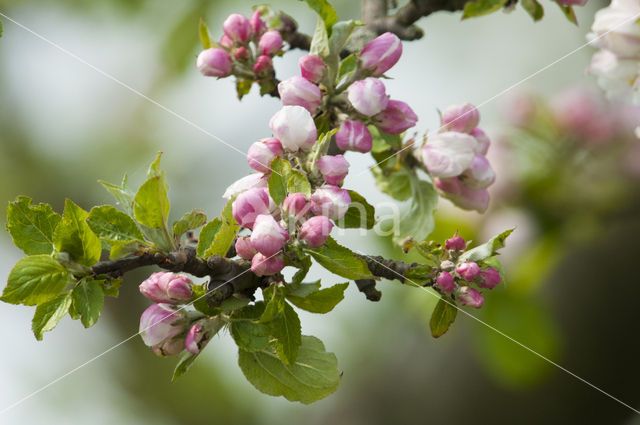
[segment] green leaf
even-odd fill
[[[375,223],[375,208],[366,201],[366,199],[356,192],[351,190],[347,190],[351,199],[351,203],[347,211],[343,217],[335,222],[337,226],[343,228],[361,228],[370,229],[374,227]]]
[[[357,256],[349,249],[338,244],[333,238],[329,237],[326,244],[319,248],[309,249],[305,249],[305,252],[309,253],[317,262],[328,270],[338,275],[352,280],[373,278],[373,277],[367,266],[366,262]]]
[[[326,0],[304,0],[308,5],[312,9],[317,13],[324,24],[326,31],[330,32],[332,27],[338,21],[338,17],[337,13],[331,4]]]
[[[437,206],[438,200],[438,193],[431,182],[420,180],[417,175],[411,172],[410,177],[412,192],[412,197],[411,204],[408,210],[403,213],[400,219],[398,231],[394,236],[394,241],[399,245],[408,235],[419,240],[424,239],[433,231],[434,225],[434,221],[433,214]]]
[[[213,47],[212,38],[210,34],[209,30],[206,24],[202,18],[201,17],[199,24],[199,37],[202,45],[204,49],[208,49]]]
[[[441,298],[436,305],[430,320],[430,327],[432,335],[435,339],[446,333],[450,326],[454,321],[458,311],[451,301],[447,302],[442,298]]]
[[[200,233],[196,252],[198,257],[203,257],[206,250],[210,247],[214,240],[216,235],[220,230],[222,226],[222,221],[220,218],[216,218],[204,226]]]
[[[106,206],[95,207],[91,209],[86,221],[91,230],[100,238],[110,243],[117,241],[138,241],[143,242],[144,238],[141,232],[131,217],[124,213],[118,210],[113,206]]]
[[[536,0],[520,0],[523,7],[527,12],[533,19],[534,21],[538,21],[543,18],[544,11],[540,3]]]
[[[463,19],[480,16],[492,13],[502,8],[507,2],[507,0],[477,0],[473,1],[468,1],[465,5],[462,18]]]
[[[322,19],[318,16],[317,22],[314,33],[312,37],[309,53],[324,58],[328,57],[330,53],[327,29]]]
[[[215,255],[225,256],[232,244],[240,228],[232,214],[232,199],[226,205],[222,213],[221,219],[217,219],[220,221],[220,225],[214,235],[211,231],[207,236],[209,237],[213,234],[213,238],[203,254],[204,258],[206,258]],[[218,225],[214,225],[212,229]]]
[[[379,129],[374,125],[370,125],[367,127],[372,137],[373,145],[372,152],[380,152],[385,150],[389,148],[400,149],[402,146],[402,134],[389,134]]]
[[[298,355],[295,363],[289,366],[280,361],[274,351],[273,347],[255,352],[251,352],[240,349],[238,363],[247,380],[260,391],[266,394],[274,396],[283,396],[290,401],[298,401],[308,404],[321,399],[336,391],[340,382],[340,372],[337,367],[337,360],[334,354],[326,352],[324,345],[319,339],[309,336],[302,336]]]
[[[111,243],[111,248],[109,257],[113,260],[114,259],[122,258],[129,255],[144,249],[145,246],[136,241],[115,241]]]
[[[284,314],[284,307],[285,303],[284,298],[284,292],[276,288],[273,285],[263,290],[263,296],[266,304],[263,312],[260,318],[260,323],[267,323],[275,319],[279,315]]]
[[[24,196],[19,196],[14,202],[10,202],[7,209],[7,229],[12,237],[14,244],[28,255],[43,254],[48,254],[52,253],[54,248],[53,241],[53,234],[56,227],[61,220],[60,215],[53,211],[50,205],[42,203],[34,206],[31,205],[32,200]]]
[[[177,221],[173,223],[173,230],[174,236],[178,241],[182,235],[188,231],[196,229],[202,226],[206,223],[207,219],[206,213],[200,209],[195,209],[190,212],[186,213]]]
[[[123,210],[126,213],[133,218],[133,195],[128,188],[127,175],[125,174],[123,178],[122,184],[120,186],[105,182],[99,180],[99,183],[115,198],[117,203]]]
[[[321,289],[321,284],[319,279],[317,281],[309,283],[296,283],[288,284],[286,293],[287,297],[292,296],[296,297],[301,298],[307,297],[308,295]]]
[[[565,16],[570,22],[576,25],[578,25],[577,16],[576,18],[575,12],[572,6],[568,5],[564,5],[559,3],[556,1],[557,6],[558,5]]]
[[[86,222],[88,213],[75,204],[71,200],[67,199],[65,203],[65,207],[61,221],[56,228],[54,232],[54,246],[58,252],[64,252],[68,253],[74,262],[88,266],[92,266],[99,261],[102,250],[102,245],[100,240],[97,235],[93,232]]]
[[[295,362],[301,342],[301,326],[299,318],[296,312],[288,303],[284,302],[283,312],[277,316],[267,324],[270,334],[276,338],[276,351],[281,359],[285,364],[290,365]]]
[[[328,41],[330,54],[325,58],[325,62],[327,63],[330,74],[330,81],[334,81],[339,71],[340,63],[340,53],[348,40],[356,25],[356,21],[350,20],[346,21],[338,22],[331,28],[330,33],[331,34]]]
[[[99,318],[104,301],[104,293],[102,289],[102,281],[92,280],[82,282],[73,289],[72,296],[74,311],[80,315],[82,324],[86,328],[93,326]]]
[[[3,33],[3,28],[1,20],[0,22],[0,37],[2,37]]]
[[[43,336],[43,333],[54,329],[58,323],[67,313],[71,305],[71,293],[64,293],[46,302],[39,305],[36,309],[32,322],[32,329],[37,340],[42,340]]]
[[[336,82],[340,82],[343,79],[351,74],[356,70],[358,58],[355,54],[351,54],[341,61],[339,66],[337,75]]]
[[[160,168],[160,163],[163,152],[158,152],[155,159],[154,160],[150,165],[147,172],[147,179],[149,179],[162,176],[164,174],[162,170]]]
[[[277,157],[270,163],[272,172],[268,182],[269,192],[274,201],[279,205],[281,204],[287,195],[289,177],[291,176],[291,164],[285,159]]]
[[[165,181],[164,172],[159,175],[149,178],[139,189],[135,196],[133,208],[135,219],[140,223],[152,229],[163,229],[166,225],[167,220],[170,209],[170,205],[167,193],[168,187]]]
[[[467,261],[472,262],[479,262],[498,254],[497,251],[505,246],[505,239],[516,229],[509,229],[492,238],[485,243],[465,252],[459,257],[459,261],[463,262]]]
[[[310,312],[324,314],[329,312],[340,302],[344,299],[344,293],[350,282],[346,282],[341,284],[337,284],[331,287],[319,290],[302,297],[290,294],[286,299],[296,306]]]
[[[238,99],[241,100],[245,95],[249,94],[253,83],[253,81],[248,79],[236,78],[236,90]]]
[[[265,306],[263,302],[259,302],[254,305],[248,306],[236,312],[232,317],[232,321],[230,327],[230,332],[236,343],[241,349],[248,351],[258,351],[266,348],[269,341],[269,331],[267,326],[257,321],[264,311]]]
[[[372,171],[376,181],[376,185],[379,190],[397,200],[401,201],[405,201],[411,198],[412,194],[411,177],[411,172],[405,168],[402,168],[387,175],[382,170],[380,167],[374,167]]]
[[[119,293],[119,289],[122,283],[122,279],[109,279],[101,281],[102,285],[102,289],[105,296],[118,297]]]
[[[72,277],[65,267],[47,255],[36,255],[25,257],[19,260],[11,271],[8,278],[8,283],[4,290],[0,300],[13,304],[37,305],[48,301],[59,295],[69,282]]]
[[[188,371],[200,353],[196,354],[193,354],[187,351],[185,351],[182,355],[179,361],[174,370],[172,378],[172,382],[174,382],[181,376]]]
[[[288,193],[303,193],[307,198],[311,196],[311,186],[306,176],[297,170],[293,170],[291,176],[288,181],[287,185],[287,189]]]
[[[307,254],[295,265],[299,268],[296,272],[292,278],[293,285],[300,284],[307,274],[312,264],[311,259]]]

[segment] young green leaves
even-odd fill
[[[32,200],[24,196],[19,196],[14,202],[10,202],[7,211],[7,229],[12,237],[14,244],[28,255],[45,254],[50,254],[54,250],[53,241],[53,232],[61,219],[60,215],[53,211],[50,205],[46,204],[31,205]]]

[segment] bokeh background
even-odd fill
[[[410,104],[420,117],[417,131],[438,129],[438,108],[467,101],[481,105],[481,125],[494,140],[493,160],[499,173],[489,214],[462,213],[442,200],[434,239],[444,239],[458,229],[468,239],[481,240],[505,228],[517,226],[504,258],[507,282],[487,296],[484,308],[471,314],[638,409],[640,405],[640,340],[638,259],[640,195],[629,120],[618,122],[595,143],[581,129],[594,119],[623,113],[597,98],[592,118],[571,127],[563,117],[591,100],[569,101],[564,109],[557,95],[569,87],[595,88],[595,82],[584,71],[594,50],[584,47],[500,96],[494,96],[583,45],[595,11],[606,3],[593,0],[577,10],[580,26],[569,25],[555,5],[545,1],[546,18],[535,25],[522,9],[461,22],[460,14],[438,13],[420,21],[426,37],[405,45],[403,58],[390,74],[387,93]],[[337,356],[344,375],[338,392],[308,407],[258,393],[242,376],[230,335],[215,337],[190,373],[171,385],[172,359],[158,359],[137,337],[102,355],[104,351],[137,332],[139,315],[148,304],[136,289],[150,269],[128,276],[118,300],[107,298],[100,322],[90,331],[66,318],[39,343],[30,332],[32,308],[0,304],[0,409],[17,401],[97,356],[102,356],[0,415],[1,424],[96,424],[305,424],[474,423],[509,424],[639,424],[637,414],[478,322],[459,314],[451,331],[436,341],[429,336],[428,319],[436,300],[430,293],[382,281],[383,301],[371,304],[352,286],[345,300],[328,316],[301,313],[304,333],[320,337]],[[81,1],[0,0],[0,12],[46,38],[50,44],[0,15],[5,30],[0,44],[0,199],[7,203],[21,193],[61,211],[66,196],[85,207],[112,202],[96,180],[118,182],[126,171],[133,183],[140,183],[156,151],[163,151],[175,219],[196,206],[215,217],[223,204],[221,194],[228,185],[249,171],[244,156],[64,52],[62,48],[184,117],[243,152],[256,140],[269,135],[268,120],[280,105],[276,98],[261,98],[255,91],[237,102],[232,79],[216,80],[201,77],[193,65],[198,52],[197,23],[204,16],[216,38],[229,12],[251,13],[251,1],[190,0],[181,2],[139,0]],[[353,169],[345,184],[376,202],[390,200],[378,192],[367,168],[374,162],[362,155],[348,155]],[[388,240],[355,232],[339,236],[354,249],[400,257]],[[4,281],[21,254],[4,231],[0,236],[0,280]],[[316,18],[300,1],[271,2],[297,19],[302,29],[311,32]],[[274,61],[280,78],[297,74],[298,50]],[[359,17],[359,1],[333,1],[342,19]],[[339,279],[313,269],[328,284]]]

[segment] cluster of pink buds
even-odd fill
[[[500,283],[501,279],[499,271],[492,267],[488,266],[481,266],[475,262],[465,261],[459,262],[455,262],[466,248],[466,243],[462,237],[457,235],[445,241],[446,259],[441,262],[440,271],[437,275],[434,286],[444,293],[453,295],[457,301],[464,305],[469,305],[473,307],[480,308],[483,303],[483,297],[479,290],[470,286],[473,285],[483,289],[492,289]]]
[[[283,40],[279,31],[268,29],[266,23],[262,20],[260,11],[256,10],[250,18],[236,13],[229,15],[222,25],[224,34],[217,45],[201,52],[197,59],[197,66],[201,73],[206,76],[225,77],[234,74],[242,78],[258,81],[270,77],[273,72],[272,57],[281,54],[283,46]]]
[[[420,156],[427,170],[434,179],[435,184],[443,195],[462,208],[484,212],[488,206],[489,196],[487,189],[495,180],[495,174],[486,157],[490,142],[485,133],[477,127],[479,122],[479,112],[473,105],[469,104],[448,107],[442,115],[441,129],[438,134],[429,137],[426,144],[421,148]]]
[[[170,356],[180,354],[184,349],[196,355],[208,341],[208,319],[194,320],[184,308],[178,306],[191,300],[193,296],[193,283],[189,278],[183,275],[169,272],[155,272],[139,285],[139,289],[142,294],[154,303],[143,312],[140,319],[140,334],[144,342],[159,356]]]

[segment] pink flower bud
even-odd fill
[[[240,14],[235,13],[230,15],[223,23],[223,31],[232,41],[241,43],[245,43],[249,40],[251,31],[249,21],[246,17]]]
[[[321,80],[323,76],[326,71],[327,67],[323,60],[318,56],[309,54],[304,56],[299,59],[299,64],[301,72],[302,77],[310,81],[311,82],[316,83]]]
[[[325,244],[328,237],[334,225],[327,216],[313,216],[302,224],[300,234],[300,238],[306,242],[312,248],[317,248]]]
[[[289,238],[288,232],[282,228],[282,226],[270,215],[263,214],[256,218],[250,240],[253,247],[259,252],[266,256],[272,256],[282,249]]]
[[[188,351],[193,354],[198,354],[206,345],[210,341],[206,334],[207,329],[202,323],[198,322],[193,325],[190,329],[186,336],[185,341],[185,346]]]
[[[460,251],[464,251],[466,248],[466,243],[464,239],[459,236],[455,236],[445,241],[445,248],[448,250]]]
[[[396,64],[402,53],[402,42],[395,34],[387,32],[370,41],[365,47],[360,54],[360,63],[363,68],[372,71],[374,76],[380,76]]]
[[[482,213],[487,209],[489,201],[489,195],[487,189],[477,190],[471,189],[466,186],[457,178],[451,178],[447,179],[435,179],[435,186],[442,191],[445,197],[461,208],[471,210],[475,210]]]
[[[442,126],[445,127],[446,131],[452,131],[464,133],[470,133],[475,128],[476,128],[479,122],[479,113],[475,106],[467,103],[462,105],[454,105],[447,108],[442,115]]]
[[[264,55],[260,55],[256,60],[256,62],[253,67],[255,73],[259,75],[265,75],[271,70],[273,66],[271,57]]]
[[[498,285],[501,281],[501,277],[499,271],[492,267],[488,267],[480,271],[480,278],[477,283],[480,287],[484,288],[491,289]]]
[[[185,338],[173,338],[168,340],[163,341],[158,344],[151,347],[153,351],[156,355],[160,357],[164,357],[171,356],[179,354],[184,350],[185,346]]]
[[[197,68],[202,74],[206,76],[225,77],[229,75],[231,70],[231,58],[227,52],[221,49],[215,48],[211,48],[203,51],[198,55],[197,62]]]
[[[299,76],[294,76],[278,84],[278,90],[283,105],[296,105],[301,106],[308,110],[313,115],[319,106],[320,107],[322,103],[322,93],[318,86]]]
[[[376,126],[383,131],[389,134],[399,134],[414,126],[418,120],[417,116],[411,108],[405,102],[393,100],[389,100],[386,108],[380,113],[375,116]]]
[[[477,277],[478,277],[480,273],[480,269],[478,265],[474,262],[465,262],[458,265],[456,271],[464,280],[469,281],[473,281]]]
[[[252,272],[259,276],[273,275],[279,272],[284,268],[285,264],[284,259],[282,253],[275,256],[268,257],[258,252],[253,258],[251,268]]]
[[[370,77],[359,81],[354,82],[348,89],[348,99],[356,110],[362,114],[371,117],[381,112],[386,108],[389,101],[383,82],[375,78]]]
[[[240,237],[236,239],[235,248],[237,254],[241,257],[248,260],[253,258],[252,257],[258,252],[252,245],[249,237]]]
[[[323,215],[335,220],[342,218],[346,213],[351,203],[351,199],[347,190],[341,189],[340,187],[331,185],[324,185],[316,190],[311,197],[312,212],[317,215]]]
[[[219,43],[220,46],[228,50],[230,50],[233,46],[233,40],[230,39],[227,35],[223,35],[220,40]]]
[[[191,299],[193,294],[192,289],[193,283],[187,276],[168,272],[155,272],[139,285],[139,289],[142,294],[153,302],[175,304]]]
[[[271,30],[266,32],[260,37],[259,44],[259,49],[262,55],[272,56],[278,53],[282,48],[283,44],[283,40],[281,35],[279,31]]]
[[[253,173],[240,179],[233,183],[228,187],[222,197],[226,199],[231,199],[236,195],[251,188],[268,187],[268,177],[261,173]]]
[[[491,167],[486,157],[481,155],[476,155],[468,170],[465,171],[460,177],[464,185],[472,189],[484,189],[490,186],[495,180],[495,173]]]
[[[282,210],[285,216],[292,217],[295,221],[299,221],[311,210],[311,206],[308,201],[306,196],[302,193],[292,193],[287,196],[284,200],[282,204]]]
[[[477,147],[477,140],[470,135],[458,132],[445,132],[429,137],[427,142],[422,148],[422,156],[423,162],[431,176],[444,178],[457,176],[461,174],[470,166],[473,161]]]
[[[249,19],[249,23],[251,31],[254,37],[259,37],[265,32],[267,28],[265,22],[261,18],[261,14],[259,10],[256,10]]]
[[[468,286],[461,286],[456,292],[457,299],[461,304],[465,305],[469,305],[476,308],[480,308],[483,303],[483,299],[482,294],[478,291]]]
[[[270,213],[270,201],[268,191],[266,188],[253,188],[239,194],[232,205],[232,214],[236,221],[243,227],[252,228],[256,219],[260,215]]]
[[[318,168],[322,174],[324,179],[328,184],[335,185],[340,185],[348,173],[349,168],[349,164],[343,155],[326,155],[318,159],[317,164]]]
[[[490,140],[483,130],[476,128],[471,131],[470,134],[472,136],[477,140],[477,146],[476,153],[480,155],[486,155],[490,146]]]
[[[249,51],[243,46],[242,46],[236,50],[234,54],[234,57],[236,60],[243,61],[249,58]]]
[[[183,317],[183,310],[178,310],[175,306],[167,304],[153,304],[141,314],[139,331],[144,343],[148,346],[153,346],[170,339],[183,332],[184,328],[181,324]]]
[[[455,287],[455,282],[454,278],[450,273],[446,271],[442,271],[438,276],[436,280],[435,286],[439,287],[441,289],[446,292],[452,292]]]
[[[285,150],[292,152],[297,152],[298,150],[309,151],[313,146],[317,138],[317,132],[315,124],[308,110],[300,106],[285,106],[270,119],[269,126],[275,135],[281,142]]]
[[[364,153],[366,153],[370,151],[372,147],[372,137],[366,126],[366,124],[361,121],[347,120],[341,126],[339,130],[335,135],[336,145],[342,150],[358,151]]]
[[[270,172],[270,167],[271,163],[275,158],[283,155],[283,150],[280,141],[275,138],[266,138],[252,144],[248,150],[247,155],[248,162],[250,167],[255,170],[262,173]]]

